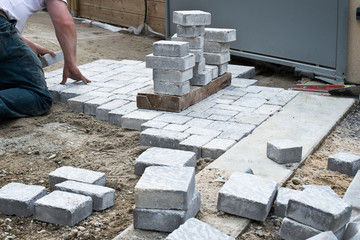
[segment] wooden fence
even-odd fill
[[[144,22],[145,12],[145,0],[69,0],[69,9],[73,12],[75,16],[80,17],[120,26],[128,27],[132,26],[137,27]],[[147,19],[146,23],[157,32],[164,34],[165,32],[165,0],[147,0]]]

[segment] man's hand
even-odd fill
[[[30,47],[37,56],[42,56],[49,53],[51,55],[54,57],[57,55],[52,51],[38,44],[37,44],[22,36],[22,38],[26,44]]]
[[[59,84],[65,84],[68,78],[70,78],[76,81],[81,81],[85,84],[86,84],[92,81],[88,80],[85,76],[84,77],[76,65],[72,65],[65,63],[64,65],[63,74],[63,78],[61,83]]]

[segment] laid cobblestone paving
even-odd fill
[[[141,134],[141,144],[149,145],[149,137],[153,137],[151,146],[160,147],[170,147],[195,151],[198,157],[203,156],[202,147],[212,143],[221,142],[225,139],[233,142],[229,146],[247,136],[258,126],[278,111],[296,96],[298,92],[276,88],[263,87],[257,86],[257,80],[246,79],[254,76],[254,68],[234,65],[229,65],[228,69],[233,74],[232,85],[225,88],[213,95],[179,113],[146,110],[146,117],[144,111],[136,108],[136,97],[137,93],[153,86],[152,77],[152,69],[146,68],[144,61],[123,60],[119,61],[103,59],[83,65],[79,67],[82,71],[92,82],[86,85],[79,82],[75,82],[64,85],[59,85],[62,75],[62,70],[57,70],[45,73],[48,88],[56,101],[68,101],[69,110],[86,112],[87,106],[93,107],[88,114],[96,114],[97,118],[132,130],[145,131],[145,134]],[[168,141],[170,136],[180,136],[185,136],[185,139],[179,139],[181,144],[166,144],[161,141]],[[218,152],[204,154],[208,157],[217,157],[228,148],[220,146],[213,148]],[[202,137],[201,144],[193,140]],[[92,105],[95,101],[100,104]],[[135,112],[141,111],[142,115]],[[223,149],[220,153],[217,149]]]

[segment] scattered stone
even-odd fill
[[[309,188],[291,197],[288,203],[288,209],[287,207],[286,217],[290,218],[300,223],[304,224],[322,231],[331,231],[336,232],[349,222],[351,211],[351,205],[347,203],[334,192],[332,191]]]
[[[225,240],[236,240],[232,237],[228,236],[222,232],[203,222],[194,218],[192,218],[188,220],[182,225],[177,229],[167,236],[166,240],[174,240],[193,239],[220,240],[218,239]]]
[[[100,211],[108,208],[114,205],[115,203],[115,190],[111,188],[106,187],[92,184],[84,183],[73,181],[66,181],[55,185],[54,189],[57,190],[75,193],[91,197],[93,201],[93,209],[96,211]]]
[[[152,147],[144,152],[135,160],[134,165],[136,175],[142,175],[147,167],[152,166],[168,166],[189,167],[196,167],[196,156],[194,152],[185,151],[181,150],[177,150],[162,148]]]
[[[343,200],[352,205],[352,218],[359,217],[360,217],[360,172],[358,171],[353,180],[350,184],[344,195]]]
[[[201,197],[200,192],[195,190],[188,208],[187,210],[174,210],[152,209],[148,209],[134,208],[134,226],[135,228],[151,230],[167,232],[171,232],[178,228],[182,224],[187,220],[196,216],[200,208],[201,202]]]
[[[231,175],[229,179],[220,190],[218,196],[217,209],[232,214],[251,219],[259,221],[263,221],[266,219],[276,195],[278,185],[273,181],[257,176],[245,173],[236,172]]]
[[[34,202],[46,195],[46,188],[41,186],[31,185],[27,185],[20,183],[9,183],[0,189],[0,214],[10,215],[14,215],[22,217],[28,217],[33,215],[34,209]]]
[[[332,155],[328,158],[328,164],[327,169],[345,174],[352,176],[353,176],[357,173],[360,168],[360,156],[348,153],[343,152],[339,152],[338,154]]]
[[[355,221],[357,222],[350,222],[347,226],[344,234],[342,239],[345,240],[356,240],[360,239],[360,221]]]
[[[325,232],[323,232],[316,235],[310,238],[307,239],[309,240],[338,240],[338,239],[333,232],[329,231]]]
[[[289,199],[294,195],[298,194],[301,192],[291,189],[282,187],[280,188],[279,188],[276,199],[274,205],[274,212],[273,214],[278,217],[284,217],[285,215],[288,204]]]
[[[321,233],[321,231],[306,225],[300,223],[288,218],[284,218],[280,229],[280,237],[286,240],[296,240],[307,239]]]
[[[165,210],[169,209],[186,210],[188,207],[191,201],[195,187],[195,169],[192,167],[176,167],[156,166],[152,166],[147,168],[135,187],[135,203],[137,208],[154,209],[161,209]]]
[[[282,164],[300,162],[302,158],[302,146],[291,140],[287,139],[282,139],[284,140],[273,140],[268,142],[267,145],[267,156],[272,160],[280,164]]]
[[[49,178],[50,188],[53,189],[55,185],[55,184],[60,183],[67,180],[71,180],[81,182],[98,185],[105,186],[106,182],[106,178],[105,173],[98,172],[79,168],[75,168],[70,166],[65,166],[57,169],[49,174]]]
[[[34,205],[34,219],[41,221],[57,224],[69,226],[73,226],[90,215],[92,213],[92,209],[93,203],[91,197],[86,196],[78,194],[59,191],[53,191],[53,192],[42,198],[36,201]]]

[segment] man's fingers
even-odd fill
[[[54,57],[56,57],[56,53],[50,50],[49,49],[49,54]]]
[[[64,85],[66,83],[67,79],[68,78],[64,75],[63,74],[63,78],[60,84]]]

